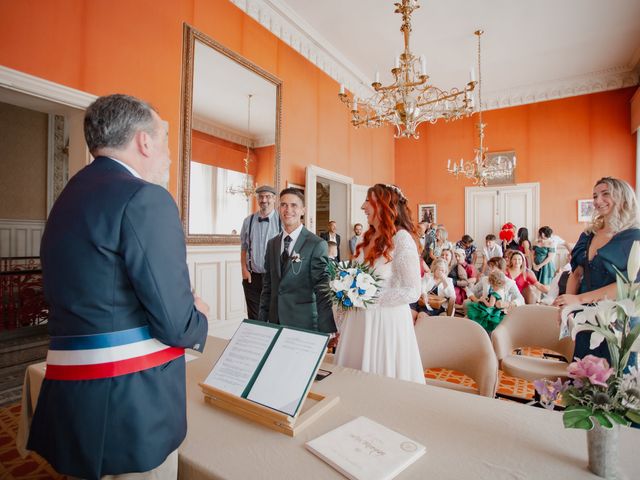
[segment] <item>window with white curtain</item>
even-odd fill
[[[241,194],[228,194],[228,187],[243,185],[244,177],[243,173],[192,161],[190,169],[190,188],[189,225],[190,232],[194,234],[239,234],[243,220],[250,212],[250,199]]]

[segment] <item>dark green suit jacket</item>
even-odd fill
[[[326,242],[303,227],[301,232],[292,250],[299,255],[299,261],[289,260],[282,271],[280,260],[281,255],[282,233],[269,240],[265,257],[265,273],[263,277],[263,287],[260,300],[259,319],[273,323],[327,333],[335,332],[336,328],[332,311],[332,303],[328,286],[329,280],[327,269],[328,259]]]

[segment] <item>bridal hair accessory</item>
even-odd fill
[[[395,192],[400,198],[400,200],[404,200],[406,203],[407,199],[400,188],[395,185],[387,184],[385,184],[385,187]]]

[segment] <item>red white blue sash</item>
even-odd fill
[[[95,335],[87,335],[56,337],[51,337],[47,360],[45,378],[53,380],[89,380],[115,377],[156,367],[182,356],[184,352],[183,348],[170,347],[151,337],[148,326]]]

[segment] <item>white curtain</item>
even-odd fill
[[[213,209],[214,189],[216,185],[214,181],[217,168],[212,166],[192,161],[190,168],[189,226],[190,234],[210,234],[214,232],[214,213]]]

